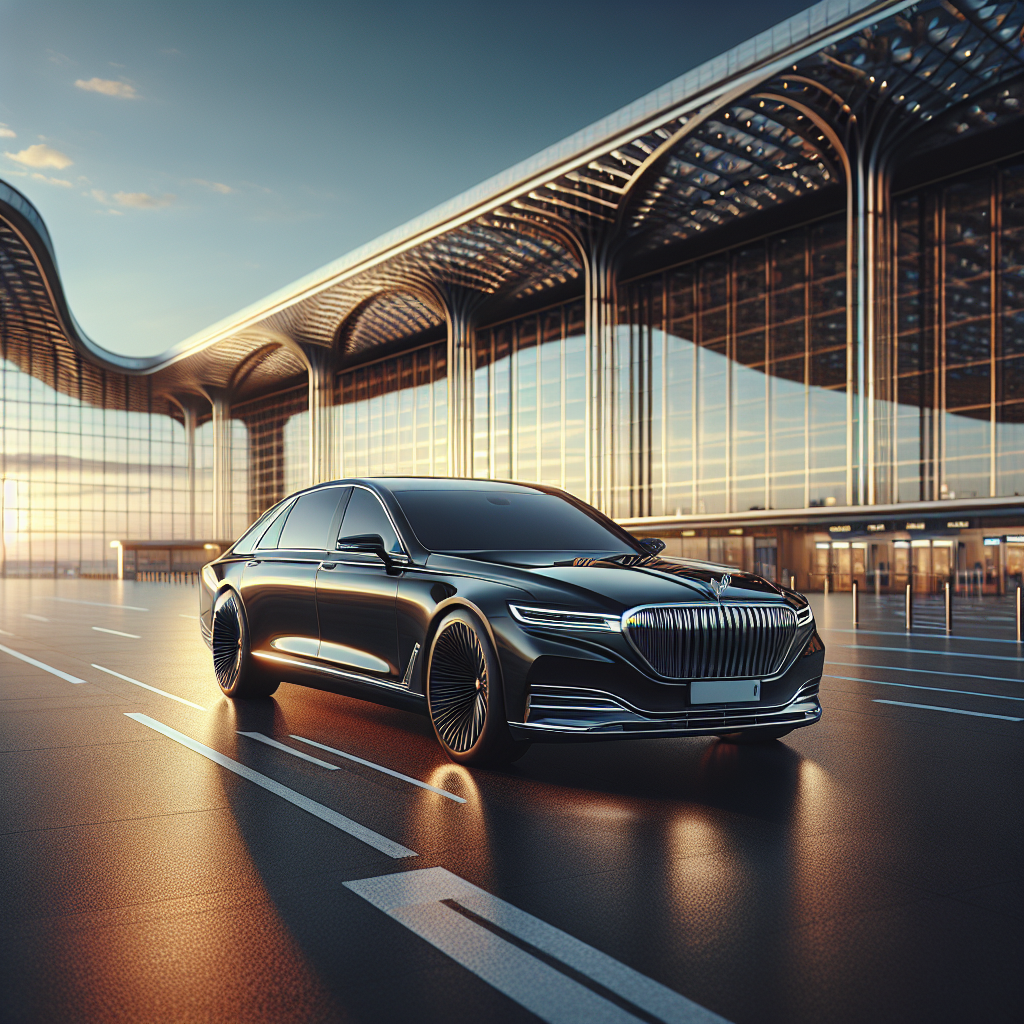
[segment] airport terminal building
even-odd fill
[[[263,510],[294,489],[341,476],[419,474],[508,478],[555,484],[583,497],[640,534],[663,537],[670,552],[734,565],[809,589],[863,587],[933,589],[948,579],[974,593],[1001,593],[1021,581],[1024,534],[1024,3],[948,0],[915,3],[827,0],[154,358],[125,358],[101,349],[78,328],[64,296],[51,240],[39,213],[18,191],[0,181],[0,419],[2,494],[1,572],[6,576],[110,574],[118,567],[113,541],[196,541],[195,550],[135,552],[131,572],[204,561],[203,545],[235,538]]]

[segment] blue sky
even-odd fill
[[[0,175],[31,198],[49,225],[71,307],[84,330],[103,347],[135,355],[154,354],[543,148],[807,6],[783,0],[732,0],[720,4],[643,2],[397,3],[58,2],[54,0],[0,0]]]

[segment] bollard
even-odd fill
[[[829,576],[826,574],[824,577],[824,595],[828,597],[829,591]]]
[[[947,632],[951,634],[953,627],[952,592],[950,581],[946,581],[944,589],[945,607],[945,627]]]
[[[880,596],[880,573],[876,567],[874,574],[874,593],[876,597]]]
[[[912,598],[912,593],[911,584],[907,582],[905,592],[905,627],[908,632],[912,630],[913,621]]]
[[[859,589],[857,580],[853,580],[852,585],[852,624],[855,629],[859,627]]]

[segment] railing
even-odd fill
[[[147,570],[135,572],[135,581],[140,582],[166,583],[182,585],[196,586],[199,582],[199,571],[180,571]]]

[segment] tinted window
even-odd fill
[[[281,511],[273,508],[266,512],[257,521],[235,544],[232,550],[236,553],[250,553],[254,543],[261,533],[266,530],[268,524],[273,516]]]
[[[623,533],[617,532],[560,497],[539,492],[529,493],[450,490],[395,492],[417,537],[426,548],[439,552],[476,551],[540,551],[635,552],[637,546]]]
[[[331,523],[343,492],[342,488],[329,488],[310,492],[299,497],[287,518],[278,546],[284,548],[327,549]]]
[[[380,501],[370,492],[362,488],[355,488],[347,508],[339,536],[342,538],[373,534],[381,536],[386,550],[393,553],[401,553],[403,549]]]
[[[277,547],[284,526],[293,503],[287,502],[278,512],[257,545],[258,550],[272,549]]]

